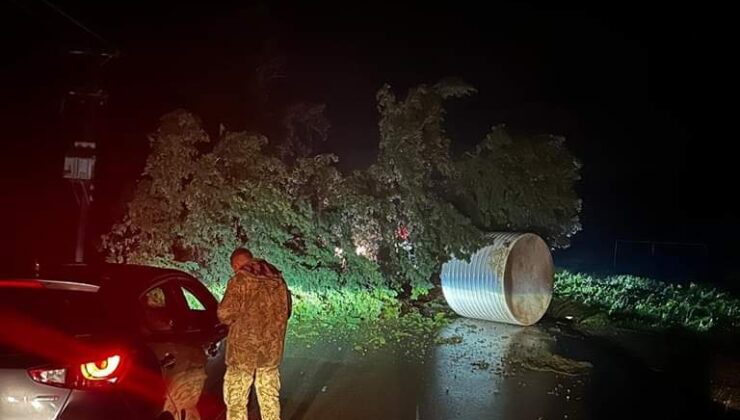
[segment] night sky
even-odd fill
[[[302,101],[325,103],[333,126],[326,149],[340,154],[343,169],[359,168],[372,162],[378,139],[374,93],[387,81],[400,92],[418,83],[433,83],[446,76],[460,77],[480,89],[477,96],[450,103],[449,132],[460,149],[478,142],[491,126],[504,123],[515,133],[563,135],[584,166],[580,191],[584,199],[584,230],[564,257],[608,263],[614,238],[706,242],[718,264],[729,268],[738,250],[738,205],[733,203],[737,179],[731,147],[734,131],[724,129],[732,108],[727,102],[733,46],[723,12],[621,2],[609,7],[590,3],[552,6],[499,2],[485,7],[469,2],[398,4],[378,2],[316,3],[224,2],[126,1],[87,2],[55,0],[53,4],[105,39],[101,41],[69,21],[42,0],[2,0],[0,11],[2,57],[0,63],[0,189],[3,262],[47,251],[62,258],[71,258],[75,210],[72,192],[61,180],[62,158],[75,132],[67,112],[60,112],[64,92],[79,83],[95,80],[109,93],[108,105],[97,119],[100,149],[93,235],[99,235],[122,213],[122,204],[142,169],[147,149],[146,134],[154,130],[160,115],[181,107],[200,115],[211,131],[221,123],[232,129],[269,130],[287,104]],[[257,98],[251,82],[257,64],[279,63],[281,77],[271,84],[268,98]],[[122,55],[93,73],[88,61],[65,52],[84,48],[118,50]]]

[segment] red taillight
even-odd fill
[[[37,382],[48,385],[79,389],[84,389],[95,388],[119,382],[123,373],[124,363],[124,357],[119,354],[112,354],[112,355],[93,361],[76,364],[70,367],[61,368],[57,367],[50,367],[30,369],[29,374],[32,379]]]
[[[113,383],[118,380],[117,374],[121,365],[121,356],[116,354],[101,360],[93,362],[84,363],[80,365],[80,372],[83,378],[92,381],[107,381]]]

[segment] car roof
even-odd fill
[[[26,280],[41,280],[53,282],[62,282],[76,284],[85,284],[97,286],[102,289],[133,290],[143,290],[163,277],[174,276],[192,278],[191,276],[179,270],[131,264],[116,264],[105,263],[92,265],[84,264],[73,264],[43,267],[36,273],[20,273],[10,276],[0,276],[0,281],[8,279],[21,281]]]

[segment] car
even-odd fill
[[[31,419],[84,420],[91,419],[218,419],[224,416],[222,389],[226,327],[219,324],[216,311],[218,302],[205,286],[193,276],[177,270],[123,264],[67,265],[45,270],[38,269],[32,276],[0,277],[0,420]]]

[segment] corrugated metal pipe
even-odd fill
[[[552,295],[554,268],[552,257],[547,244],[537,235],[529,233],[497,233],[491,235],[492,243],[473,254],[468,262],[463,260],[453,259],[443,265],[441,276],[443,294],[450,307],[461,316],[518,325],[531,325],[537,322],[545,313],[550,303]]]

